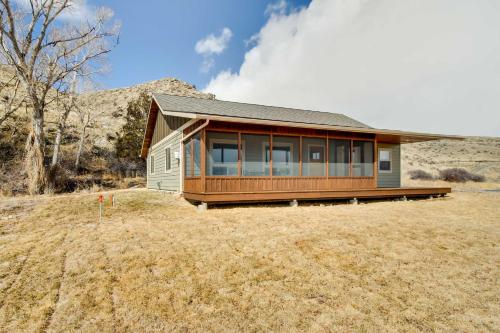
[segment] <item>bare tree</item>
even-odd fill
[[[58,162],[59,154],[63,133],[66,127],[66,122],[69,115],[71,111],[74,111],[76,98],[77,73],[73,71],[70,85],[69,94],[65,94],[57,100],[58,108],[60,112],[59,118],[57,124],[55,142],[54,140],[51,168],[55,167]]]
[[[84,105],[76,108],[77,112],[80,122],[80,136],[77,150],[75,160],[75,169],[77,173],[80,165],[81,156],[83,152],[85,141],[87,137],[87,132],[86,132],[88,128],[94,125],[95,120],[97,116],[96,110],[92,106],[88,105]]]
[[[68,78],[71,73],[80,73],[87,66],[98,66],[101,58],[111,50],[110,41],[117,36],[118,26],[109,24],[113,13],[108,9],[98,9],[94,18],[85,22],[71,23],[56,20],[72,10],[76,0],[32,0],[20,1],[0,0],[0,54],[9,65],[13,66],[20,81],[32,106],[31,115],[30,134],[26,142],[25,167],[29,182],[28,189],[31,194],[43,193],[47,185],[47,174],[44,163],[45,156],[44,137],[44,118],[47,105],[53,101],[52,95],[54,90],[63,91],[68,91]]]
[[[26,100],[25,95],[19,96],[20,89],[20,80],[15,76],[14,76],[6,82],[0,83],[0,127],[8,119],[12,117],[21,107],[26,105]]]

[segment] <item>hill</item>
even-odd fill
[[[92,105],[100,115],[99,120],[100,127],[97,129],[105,140],[101,140],[95,143],[100,146],[109,147],[110,141],[116,137],[116,133],[119,132],[124,123],[124,114],[118,110],[126,108],[128,102],[136,99],[142,93],[146,93],[150,94],[154,92],[208,99],[213,99],[216,97],[212,94],[208,94],[198,91],[195,86],[175,78],[165,78],[148,82],[128,87],[104,90],[82,94],[81,99],[85,104]]]
[[[424,170],[436,176],[439,170],[450,168],[463,168],[470,172],[484,176],[487,182],[498,183],[500,188],[500,137],[468,137],[463,141],[446,140],[436,141],[432,141],[402,145],[401,153],[402,163],[402,172],[404,179],[408,179],[408,172],[412,170]]]
[[[86,167],[89,172],[109,170],[111,162],[107,156],[112,155],[115,140],[125,121],[125,110],[127,103],[135,99],[142,93],[148,93],[156,92],[210,99],[216,98],[213,94],[209,94],[198,91],[195,86],[175,78],[165,78],[128,87],[91,92],[80,95],[80,103],[86,107],[92,108],[98,115],[95,125],[89,129],[89,139],[86,143],[88,162]],[[500,138],[476,137],[470,137],[463,141],[453,141],[445,140],[402,145],[402,172],[403,184],[412,185],[408,178],[408,172],[412,170],[423,170],[437,175],[439,170],[447,168],[464,168],[469,171],[486,177],[486,181],[496,188],[500,187]],[[17,184],[16,189],[23,182],[22,169],[22,152],[24,141],[22,128],[28,122],[20,120],[7,131],[0,131],[0,149],[7,148],[10,153],[19,152],[10,161],[6,161],[5,154],[2,150],[3,159],[0,164],[0,191],[5,190],[5,183]],[[75,114],[71,114],[68,120],[65,143],[61,149],[61,157],[69,166],[76,150],[80,125],[78,118]],[[51,109],[56,106],[50,105],[47,114],[46,125],[48,129],[47,142],[49,151],[53,139],[58,113]],[[0,65],[0,82],[7,82],[14,72],[8,66]],[[26,113],[22,110],[21,117]],[[6,95],[4,90],[1,95]]]

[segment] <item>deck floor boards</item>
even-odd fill
[[[248,202],[269,201],[306,200],[349,199],[357,198],[366,199],[389,198],[401,197],[405,196],[409,198],[413,197],[434,196],[441,196],[451,192],[451,188],[441,187],[427,187],[423,188],[411,187],[406,187],[402,188],[384,188],[353,190],[343,190],[335,191],[327,190],[305,191],[270,191],[248,192],[218,192],[196,193],[185,192],[183,195],[187,200],[198,202],[217,203],[227,203]]]

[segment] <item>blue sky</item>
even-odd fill
[[[110,54],[111,72],[99,79],[102,88],[124,87],[166,77],[174,77],[196,85],[198,89],[215,94],[218,99],[343,113],[374,127],[436,133],[497,136],[500,131],[500,7],[500,1],[440,0],[401,1],[387,0],[223,0],[215,1],[171,0],[131,1],[79,0],[90,7],[99,5],[111,8],[122,23],[120,43]],[[258,38],[250,48],[244,42],[258,33]],[[269,5],[275,7],[273,15],[265,12]],[[212,66],[204,73],[202,64]],[[288,10],[281,11],[277,5],[287,6]]]
[[[110,7],[115,13],[115,17],[122,22],[122,26],[119,45],[110,53],[111,72],[98,79],[104,89],[128,86],[165,77],[175,77],[203,88],[219,71],[229,69],[237,71],[242,63],[247,48],[244,41],[259,31],[269,18],[265,13],[266,7],[277,1],[254,0],[250,1],[242,0],[197,1],[191,0],[175,0],[169,1],[151,0],[138,2],[134,1],[112,0],[114,1],[94,1],[87,4]],[[199,70],[204,58],[194,50],[196,42],[210,34],[218,35],[224,27],[228,27],[233,35],[226,50],[222,53],[213,57],[215,62],[214,66],[207,74]],[[308,6],[309,0],[288,1],[292,7]]]

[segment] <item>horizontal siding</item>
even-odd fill
[[[180,160],[175,158],[176,151],[180,155],[180,142],[182,135],[181,131],[172,135],[171,137],[149,151],[147,169],[147,188],[171,191],[180,192]],[[169,146],[171,150],[171,170],[168,172],[165,171],[165,150]],[[150,165],[150,156],[154,154],[155,170],[154,174],[151,174]]]
[[[378,148],[391,149],[392,159],[392,173],[384,173],[378,172],[377,186],[383,188],[397,188],[401,186],[401,167],[400,148],[400,144],[392,144],[378,143]]]

